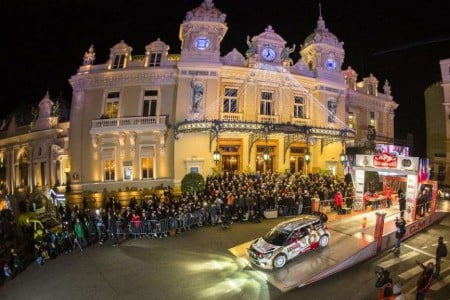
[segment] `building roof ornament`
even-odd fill
[[[185,22],[190,21],[197,21],[218,22],[225,23],[226,18],[226,14],[222,13],[219,9],[215,8],[213,0],[204,0],[200,6],[186,13]]]
[[[95,56],[94,47],[95,46],[91,45],[88,50],[84,55],[83,58],[83,66],[87,65],[91,65],[93,64],[95,60]]]
[[[391,94],[391,87],[387,79],[386,79],[384,83],[383,90],[385,95],[390,96]]]
[[[308,46],[312,44],[316,44],[320,43],[329,45],[340,48],[343,48],[343,42],[339,42],[338,38],[333,33],[329,32],[328,28],[326,27],[325,22],[322,16],[321,4],[319,4],[319,17],[317,22],[317,26],[313,33],[312,33],[305,39],[304,44],[302,48],[306,48]]]
[[[243,55],[235,48],[233,48],[233,50],[226,54],[222,59],[223,64],[227,65],[238,66],[245,66],[245,59]]]

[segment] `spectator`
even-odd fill
[[[79,242],[80,249],[85,248],[87,244],[86,243],[86,237],[84,229],[82,224],[81,223],[79,218],[76,218],[76,222],[74,226],[75,236],[76,236],[75,243]]]
[[[396,231],[396,241],[394,249],[394,252],[397,256],[400,252],[400,246],[401,240],[406,232],[406,223],[402,216],[400,219],[398,218],[395,219]]]
[[[417,282],[416,296],[416,300],[423,300],[425,297],[431,286],[431,285],[433,278],[434,268],[434,264],[431,262],[426,265],[428,266],[425,266],[421,263],[417,261],[416,262],[423,270],[423,271]]]
[[[406,209],[406,197],[404,193],[402,191],[399,195],[399,204],[400,216],[403,217],[404,217],[404,213]]]
[[[394,296],[393,300],[405,300],[404,295],[403,297],[402,290],[400,284],[395,284],[393,288],[393,298]]]
[[[447,248],[445,244],[444,243],[443,238],[442,236],[438,238],[438,245],[436,249],[436,270],[434,276],[435,278],[440,279],[440,273],[441,259],[446,257],[447,255]]]
[[[8,279],[12,279],[14,278],[14,274],[13,272],[7,263],[4,263],[3,270],[4,276]]]
[[[337,213],[338,215],[342,214],[342,208],[343,200],[341,192],[338,189],[334,196],[334,199],[336,207]]]

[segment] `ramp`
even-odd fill
[[[376,251],[376,246],[373,242],[373,237],[369,235],[364,235],[358,234],[354,236],[329,229],[331,236],[330,242],[327,247],[303,254],[287,263],[285,267],[279,270],[264,270],[252,265],[252,267],[265,273],[270,283],[281,291],[285,292],[297,287],[300,287],[314,282],[344,269],[374,255],[374,251]],[[249,241],[229,249],[228,250],[234,255],[248,260],[247,250],[253,241]]]

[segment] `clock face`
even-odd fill
[[[261,54],[264,60],[269,61],[273,61],[276,57],[276,53],[274,49],[270,47],[264,47],[261,52]]]
[[[334,59],[329,58],[328,60],[327,58],[326,65],[327,69],[331,70],[335,70],[336,68],[336,63]]]
[[[199,50],[206,50],[210,45],[210,40],[206,37],[197,37],[194,42],[194,46]]]

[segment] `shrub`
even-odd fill
[[[190,174],[186,174],[182,180],[181,185],[181,189],[183,193],[187,192],[192,193],[202,191],[205,189],[205,181],[202,175],[198,173],[188,173]]]

